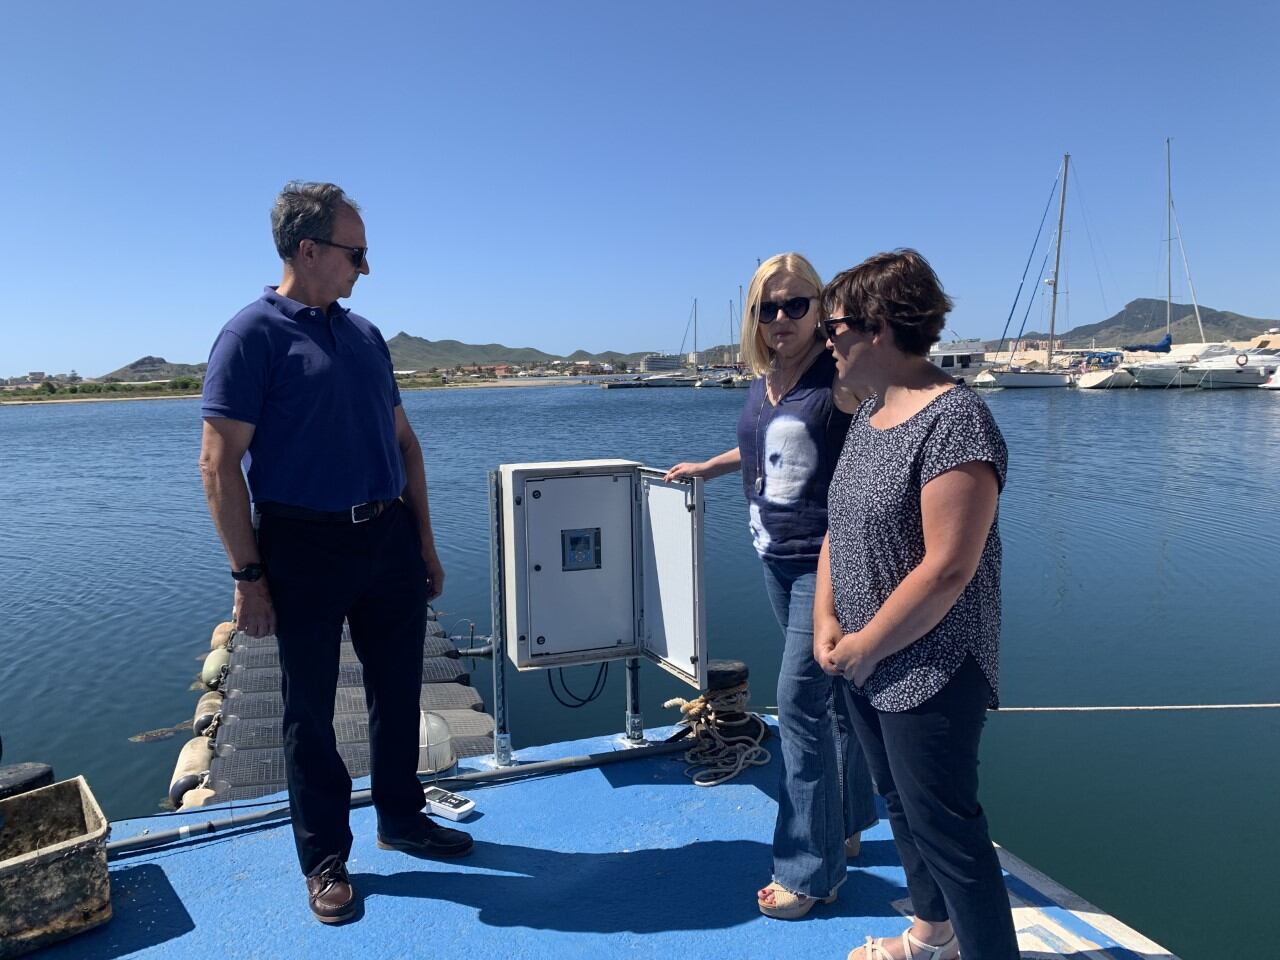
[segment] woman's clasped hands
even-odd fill
[[[826,673],[833,676],[842,676],[853,683],[855,687],[861,687],[874,671],[880,659],[875,656],[866,640],[859,632],[844,634],[836,618],[822,618],[821,622],[814,622],[814,658]]]

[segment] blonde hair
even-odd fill
[[[766,283],[778,274],[789,274],[812,287],[813,302],[810,307],[815,338],[819,335],[818,315],[823,284],[816,270],[804,256],[793,251],[772,256],[760,264],[750,282],[743,310],[740,344],[744,361],[756,375],[763,375],[774,367],[774,351],[765,343],[759,324],[759,307]]]

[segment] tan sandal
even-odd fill
[[[861,840],[860,831],[845,839],[844,846],[846,857],[850,859],[856,858],[860,854]]]
[[[761,913],[772,918],[791,920],[802,918],[811,910],[815,903],[821,902],[825,904],[833,903],[837,898],[837,893],[833,893],[824,898],[818,898],[792,892],[775,881],[770,883],[765,889],[773,892],[773,905],[771,906],[758,899],[758,906]]]
[[[912,935],[908,928],[901,936],[904,951],[902,960],[958,960],[959,956],[958,944],[954,935],[943,944],[934,946],[919,940]],[[864,945],[855,949],[848,954],[847,960],[854,960],[854,955],[860,949],[864,951],[862,960],[893,960],[885,945],[885,938],[873,938],[868,936]],[[917,949],[925,952],[917,953]]]

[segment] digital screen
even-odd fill
[[[425,791],[425,798],[429,801],[439,803],[455,808],[463,806],[466,802],[464,798],[450,793],[440,788],[433,787]]]
[[[571,571],[597,569],[601,568],[601,532],[599,528],[561,530],[562,544],[562,571]]]

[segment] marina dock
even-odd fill
[[[174,805],[194,807],[226,800],[248,800],[286,790],[281,720],[283,712],[278,648],[274,637],[255,638],[220,628],[231,645],[219,653],[220,632],[215,631],[211,657],[226,662],[215,672],[210,671],[215,707],[202,697],[194,723],[196,736],[180,758],[172,783],[194,777],[200,786],[186,789],[170,787]],[[459,651],[434,618],[428,621],[424,644],[420,709],[438,715],[449,728],[452,750],[457,757],[473,757],[492,752],[494,724],[459,657]],[[361,665],[353,647],[348,626],[343,627],[333,724],[340,754],[352,778],[367,777],[370,771],[367,706]],[[201,727],[201,708],[218,710],[212,725]]]
[[[476,801],[476,812],[464,826],[476,836],[475,852],[461,861],[430,861],[375,848],[375,812],[367,806],[352,810],[354,845],[348,868],[363,903],[356,920],[338,928],[322,927],[309,914],[286,819],[194,836],[207,820],[261,812],[261,805],[218,804],[196,811],[113,823],[112,842],[187,826],[192,838],[114,858],[110,866],[114,917],[108,924],[43,951],[46,958],[303,957],[357,958],[426,956],[451,947],[477,957],[526,958],[702,957],[747,960],[793,956],[839,960],[867,937],[899,934],[910,909],[900,866],[886,820],[867,833],[836,902],[795,923],[764,918],[756,909],[753,891],[768,879],[779,759],[713,789],[692,786],[679,753],[501,783],[452,785]],[[1024,959],[1176,960],[1171,953],[1046,878],[1004,850],[1001,854]],[[517,763],[628,751],[621,739],[605,737],[521,750]],[[471,772],[491,769],[485,759],[464,762]]]

